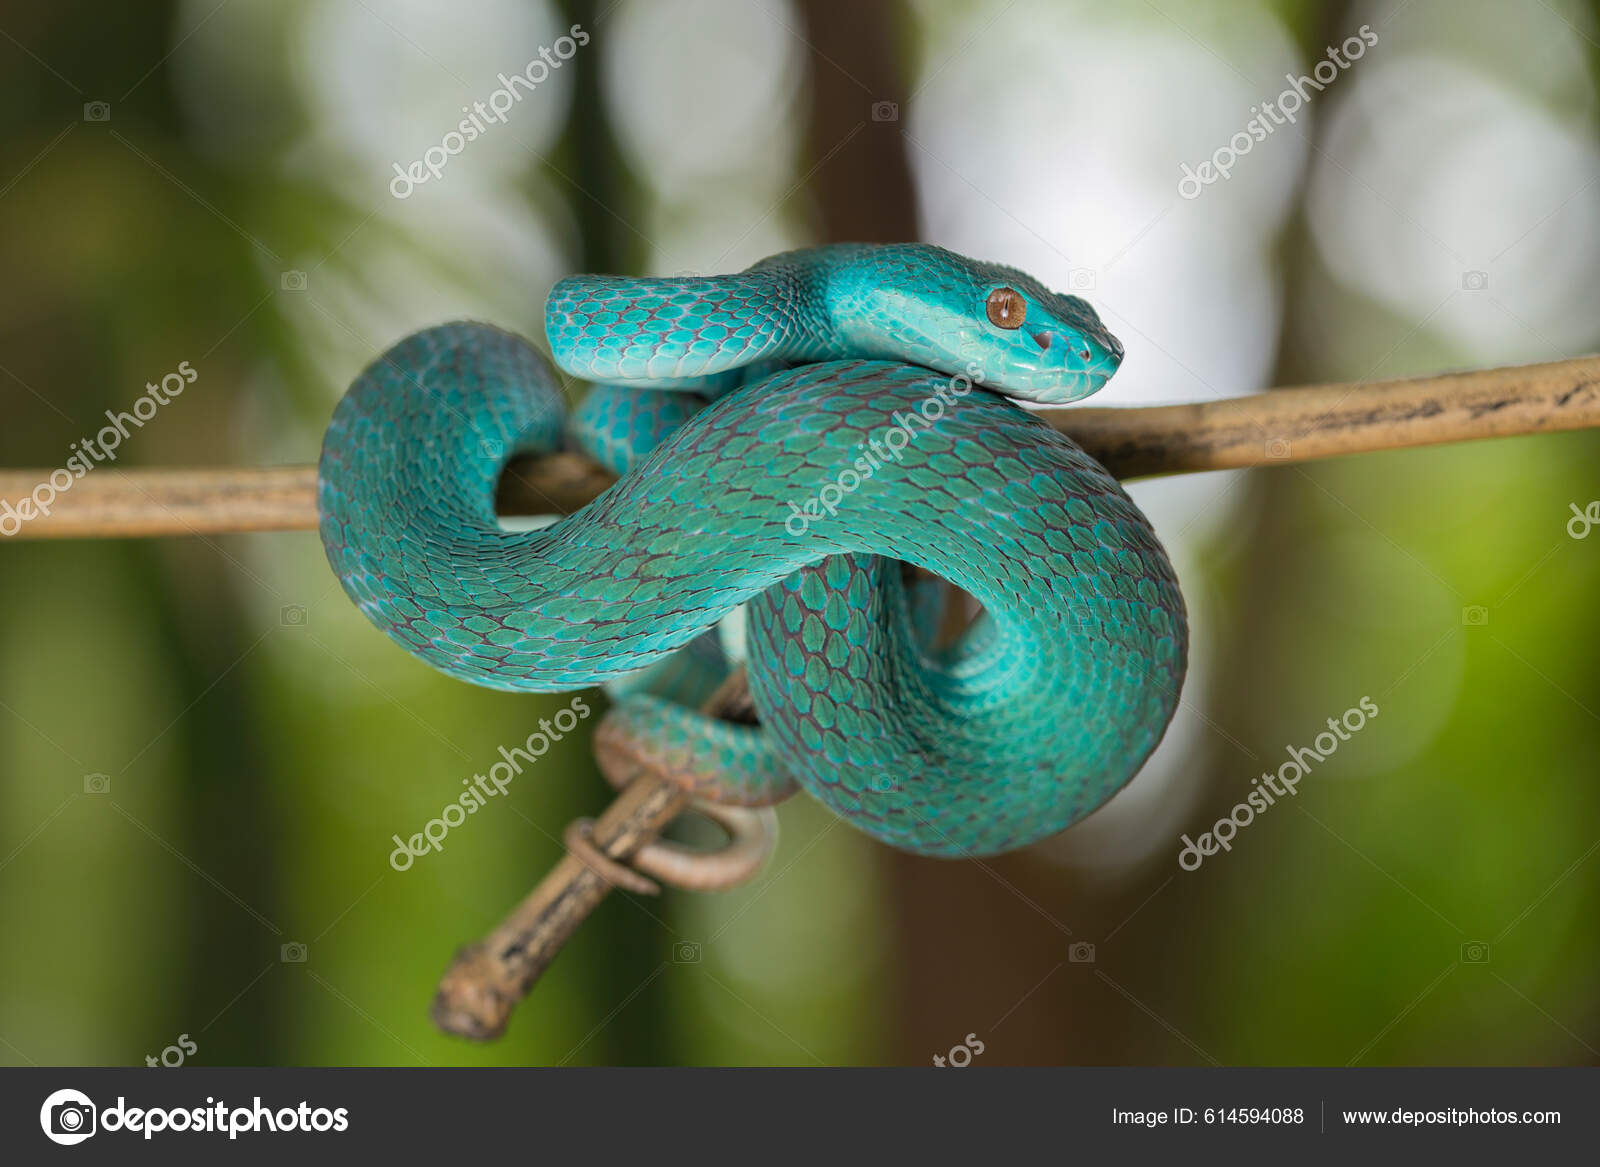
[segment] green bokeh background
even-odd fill
[[[1567,537],[1568,504],[1600,496],[1597,435],[1572,434],[1373,456],[1244,475],[1224,503],[1232,517],[1196,542],[1185,591],[1203,597],[1210,653],[1186,697],[1217,730],[1187,752],[1181,832],[1199,833],[1241,797],[1245,783],[1366,693],[1384,710],[1351,751],[1383,732],[1393,761],[1341,782],[1336,762],[1198,874],[1179,873],[1169,841],[1105,861],[1072,849],[958,866],[891,856],[801,798],[783,806],[781,851],[761,881],[723,896],[611,897],[566,950],[497,1045],[473,1046],[434,1033],[425,1011],[454,948],[486,932],[558,857],[561,826],[610,797],[589,760],[586,725],[406,873],[389,868],[388,851],[567,698],[492,694],[441,678],[389,646],[348,605],[310,533],[0,545],[0,1063],[137,1065],[188,1035],[202,1064],[922,1064],[975,1032],[986,1063],[1575,1063],[1600,1062],[1599,542]],[[594,30],[547,148],[529,148],[506,188],[552,249],[549,267],[517,280],[513,247],[497,265],[383,209],[382,176],[338,174],[306,91],[303,32],[321,5],[235,1],[226,39],[206,35],[212,4],[0,4],[0,466],[56,466],[93,421],[187,358],[201,379],[128,446],[120,465],[250,465],[311,461],[337,392],[402,331],[449,315],[486,317],[536,335],[543,292],[565,270],[643,270],[660,261],[631,222],[670,232],[696,194],[660,187],[618,143],[599,94],[614,4],[540,7],[556,32],[578,19]],[[1272,243],[1284,325],[1264,343],[1269,384],[1392,376],[1479,363],[1448,333],[1396,313],[1327,270],[1297,209]],[[1170,20],[1222,52],[1237,21],[1271,20],[1307,59],[1365,19],[1494,72],[1498,34],[1520,5],[1175,3],[1098,22],[1061,54],[1117,53],[1116,28]],[[976,7],[1025,22],[1030,5],[773,5],[780,25],[812,48],[843,20],[888,32],[870,44],[906,102],[933,73],[927,46]],[[826,155],[799,132],[765,232],[799,243],[827,234]],[[1593,126],[1594,7],[1565,3],[1554,26],[1572,43],[1507,49],[1582,59],[1582,74],[1524,97],[1572,125]],[[840,85],[864,113],[870,93],[803,53],[786,126]],[[717,5],[678,4],[683,38],[721,36]],[[459,35],[489,38],[508,5],[467,6]],[[1557,359],[1594,347],[1588,340],[1535,345],[1519,359]],[[104,98],[111,120],[85,121],[82,106]],[[1521,211],[1531,224],[1569,191]],[[284,288],[286,270],[307,272],[305,292]],[[1097,946],[1093,964],[1067,958],[1081,942]],[[374,15],[370,36],[405,38]],[[474,76],[460,100],[494,86]]]

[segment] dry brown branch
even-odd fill
[[[1130,408],[1080,407],[1043,411],[1041,417],[1074,439],[1120,478],[1301,462],[1343,455],[1476,439],[1600,427],[1600,356],[1558,362],[1393,381],[1322,385],[1185,405]],[[133,470],[96,469],[56,496],[49,515],[1,525],[16,538],[133,537],[315,528],[317,522],[314,466],[243,469]],[[597,496],[614,478],[581,455],[565,453],[514,462],[502,482],[500,509],[506,514],[569,513]],[[0,518],[50,478],[48,470],[0,471]]]
[[[511,1013],[581,923],[613,888],[610,880],[569,851],[487,938],[460,951],[442,978],[430,1012],[435,1025],[446,1033],[477,1040],[493,1040],[503,1033]],[[605,859],[622,863],[649,844],[690,802],[688,794],[647,772],[639,772],[594,822],[589,840]],[[750,716],[749,695],[744,669],[737,667],[700,709],[708,717],[738,718]]]

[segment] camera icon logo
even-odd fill
[[[109,103],[104,101],[92,101],[85,104],[83,108],[83,120],[87,122],[106,122],[110,120],[111,114],[111,107]]]
[[[1481,605],[1470,605],[1462,608],[1461,619],[1463,626],[1486,626],[1489,622],[1489,610]]]
[[[97,772],[84,775],[84,794],[100,795],[109,794],[111,778],[106,774]]]
[[[292,292],[298,292],[305,291],[307,287],[307,273],[302,270],[295,269],[283,272],[280,279],[280,286],[283,291]]]
[[[1470,270],[1462,273],[1461,282],[1462,289],[1468,291],[1481,291],[1487,289],[1489,281],[1488,273],[1480,270]]]
[[[1271,439],[1265,443],[1265,454],[1268,459],[1277,460],[1289,459],[1292,454],[1292,445],[1288,439]]]
[[[677,964],[697,963],[701,961],[702,947],[698,942],[678,941],[673,944],[672,960]]]
[[[280,623],[286,627],[303,627],[307,622],[307,610],[302,605],[288,605],[280,608]]]
[[[871,790],[878,793],[890,793],[894,791],[897,785],[893,777],[887,774],[877,774],[870,779],[868,785]]]
[[[1490,946],[1483,942],[1468,942],[1461,945],[1460,952],[1460,961],[1464,964],[1487,964],[1490,960]]]
[[[301,942],[291,942],[282,945],[280,951],[281,962],[288,963],[305,963],[308,954],[307,945]]]
[[[45,1134],[52,1142],[62,1145],[76,1145],[95,1134],[97,1127],[97,1107],[87,1096],[77,1090],[63,1089],[51,1093],[43,1103],[40,1113],[41,1126]]]
[[[1069,291],[1091,291],[1097,286],[1097,273],[1095,269],[1089,268],[1075,268],[1070,270],[1068,280]]]
[[[1068,954],[1068,960],[1072,963],[1095,963],[1096,946],[1092,943],[1086,942],[1076,942],[1069,947]]]
[[[877,101],[871,105],[871,120],[879,123],[894,122],[899,121],[899,107],[897,103],[886,101]]]
[[[482,452],[486,458],[499,459],[505,455],[505,443],[497,439],[486,439],[481,442]]]

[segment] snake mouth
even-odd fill
[[[1124,355],[1121,345],[1111,337],[1111,345],[1101,350],[1098,360],[1094,361],[1087,370],[1088,374],[1099,377],[1103,380],[1107,380],[1120,368]]]
[[[1104,384],[1117,370],[1124,354],[1121,344],[1108,334],[1088,334],[1078,335],[1050,329],[1040,329],[1029,333],[1039,347],[1038,359],[1034,367],[1037,373],[1063,375],[1089,388],[1074,388],[1071,399],[1092,393]]]

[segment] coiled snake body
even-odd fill
[[[566,419],[558,382],[525,341],[483,325],[449,324],[407,337],[360,375],[333,416],[320,465],[321,532],[332,566],[360,610],[406,649],[446,673],[493,688],[554,691],[655,674],[742,604],[748,605],[747,668],[760,728],[703,719],[642,681],[609,714],[598,739],[622,742],[698,793],[749,806],[777,801],[798,784],[871,836],[913,852],[950,856],[999,853],[1064,829],[1120,789],[1156,745],[1176,706],[1187,654],[1184,609],[1172,569],[1148,523],[1109,473],[1057,432],[1006,398],[1057,404],[1094,393],[1117,367],[1123,351],[1087,305],[1018,273],[923,245],[840,245],[777,255],[736,276],[653,279],[581,276],[561,280],[547,301],[547,334],[558,365],[599,383],[575,418],[581,439],[623,477],[594,503],[542,530],[509,532],[492,506],[497,478],[510,456],[560,446]],[[976,597],[985,613],[953,647],[934,649],[900,564],[920,566]]]

